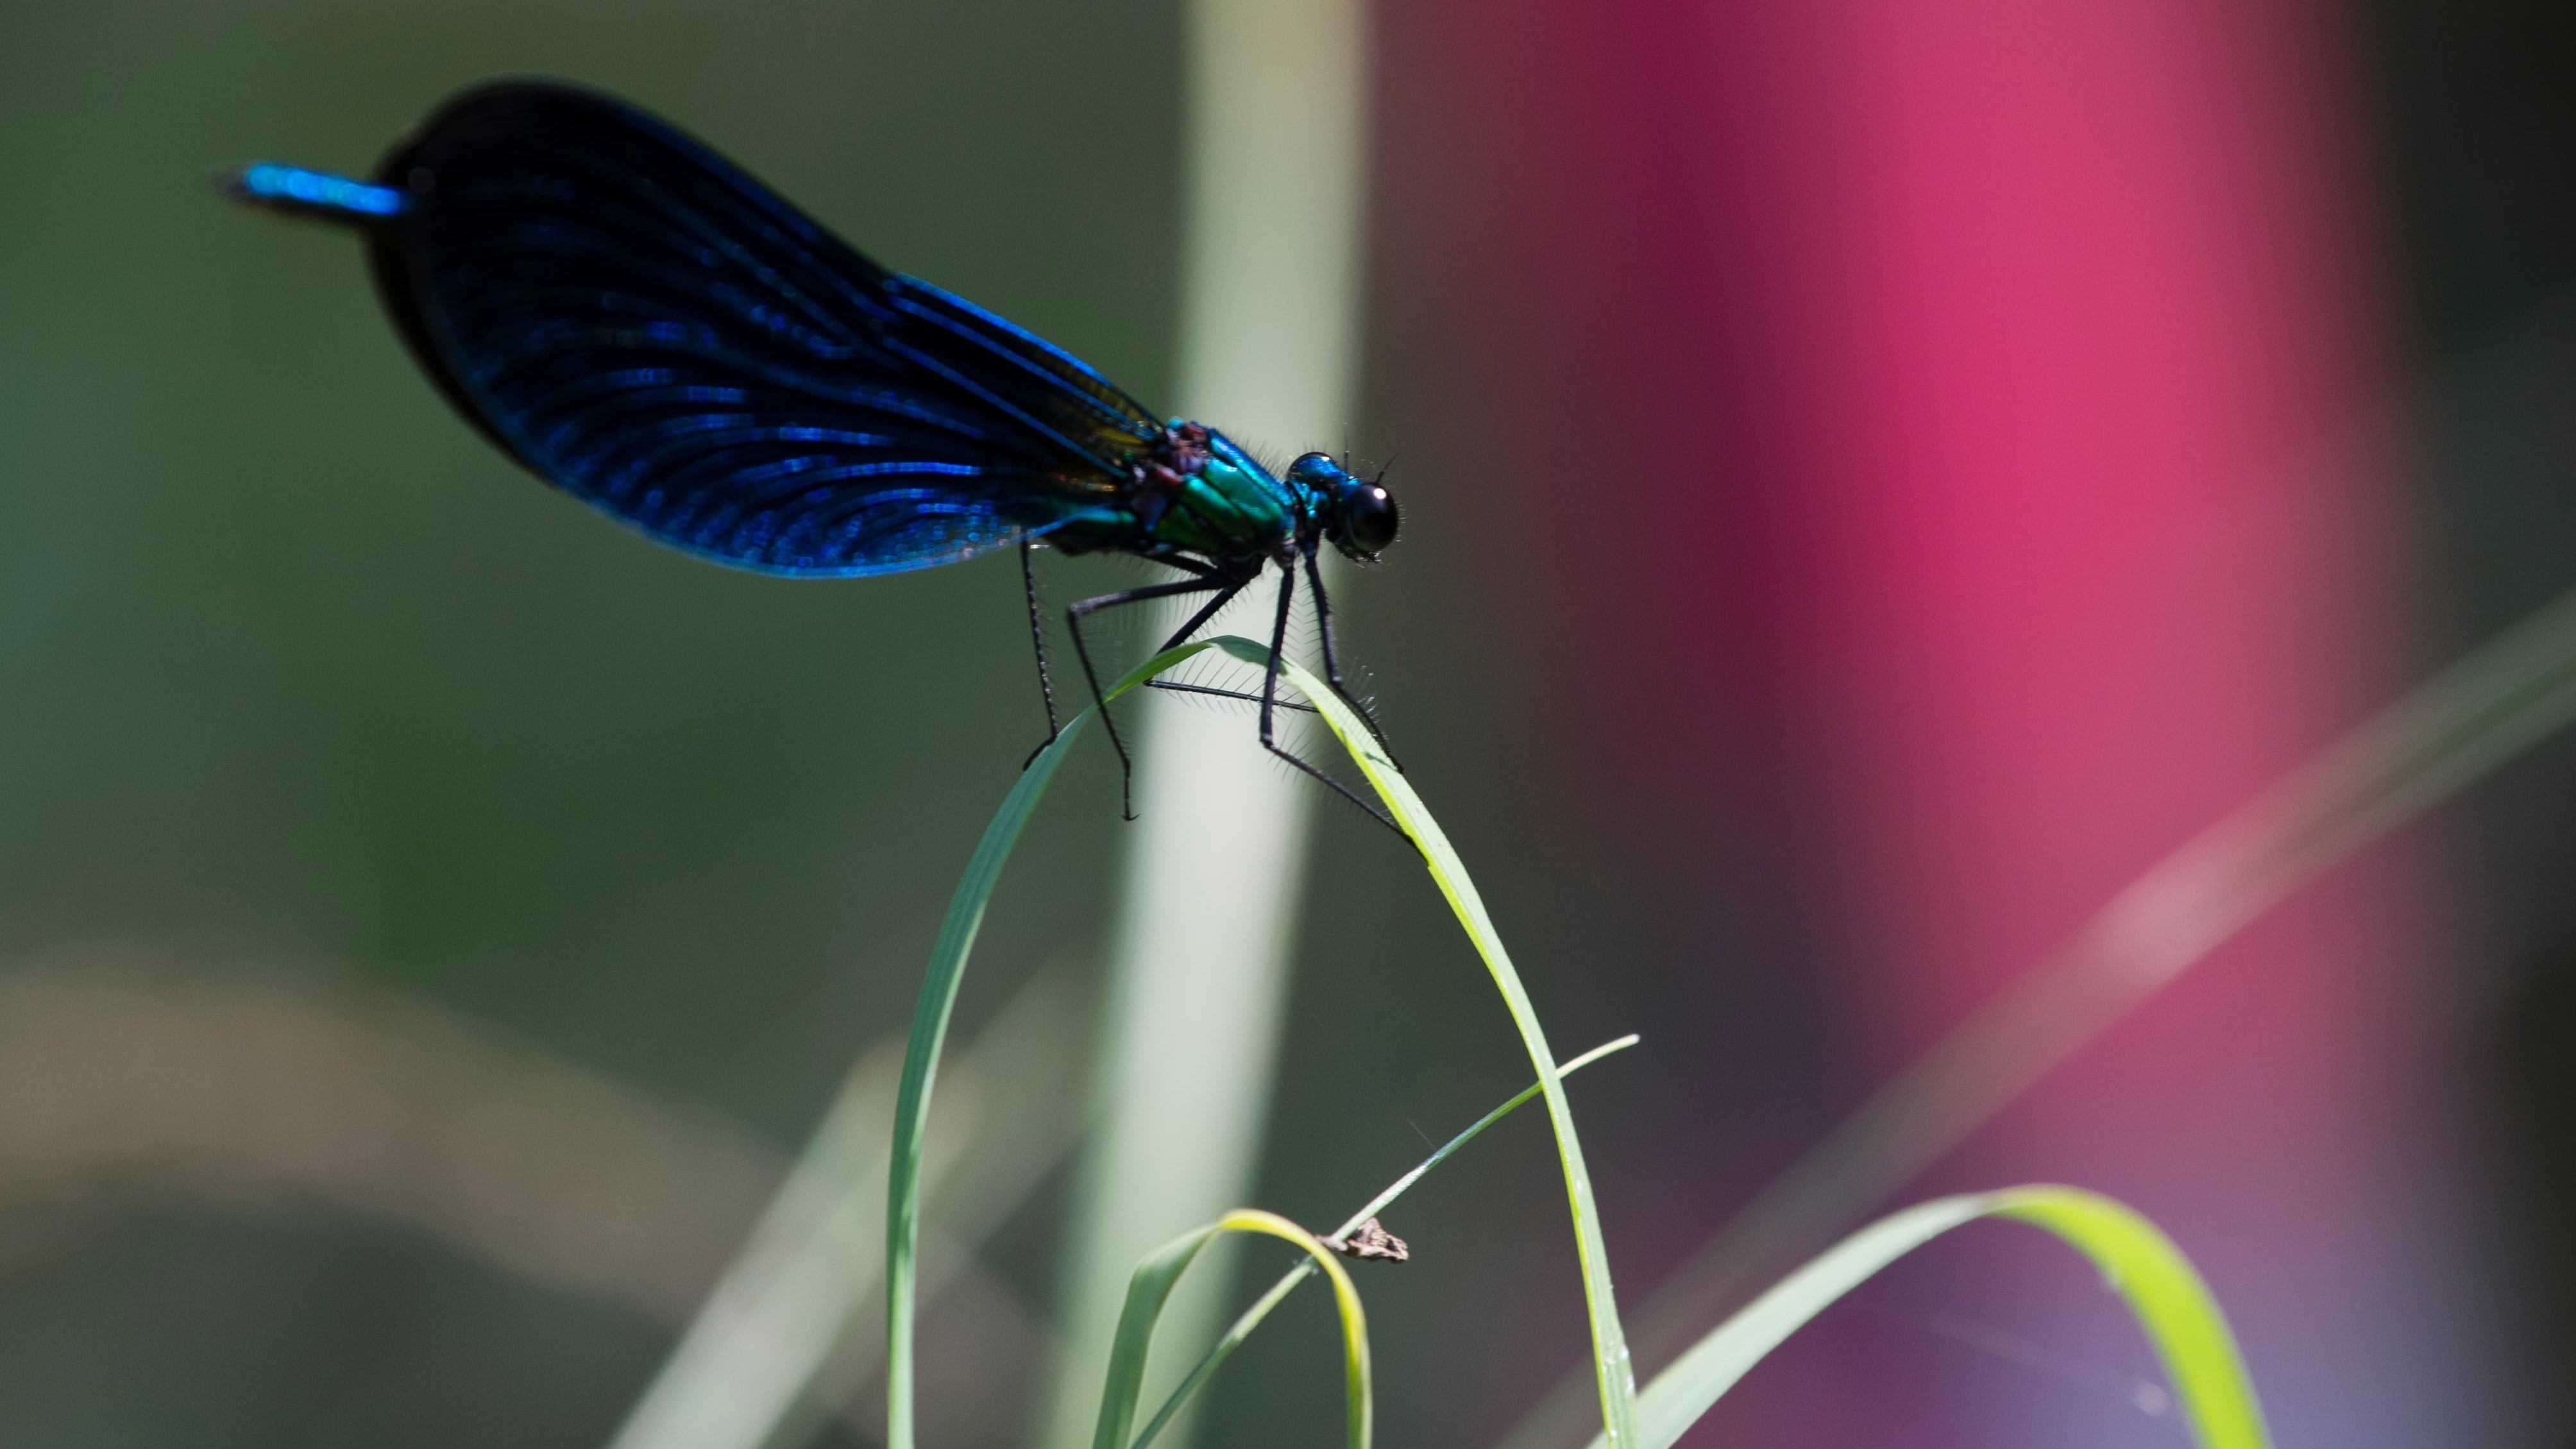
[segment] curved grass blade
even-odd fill
[[[1151,1253],[1134,1271],[1117,1329],[1094,1438],[1094,1449],[1119,1449],[1126,1443],[1141,1389],[1155,1324],[1174,1286],[1208,1242],[1225,1232],[1261,1233],[1280,1238],[1306,1250],[1309,1263],[1320,1267],[1333,1285],[1345,1346],[1347,1437],[1350,1449],[1370,1449],[1373,1417],[1371,1371],[1365,1315],[1356,1290],[1331,1248],[1291,1221],[1268,1212],[1247,1209],[1233,1212],[1208,1227],[1197,1229]]]
[[[890,1158],[886,1223],[888,1449],[913,1449],[915,1437],[914,1375],[919,1225],[923,1147],[936,1069],[968,958],[1004,864],[1056,772],[1096,711],[1096,706],[1077,713],[1023,771],[982,836],[957,887],[934,945],[910,1034],[897,1101]],[[1173,648],[1145,662],[1103,694],[1111,701],[1211,645],[1199,642]]]
[[[1616,1304],[1598,1212],[1570,1107],[1540,1021],[1461,860],[1396,765],[1378,745],[1371,730],[1336,693],[1293,660],[1281,658],[1279,670],[1317,710],[1425,859],[1426,865],[1486,965],[1522,1038],[1547,1101],[1569,1199],[1590,1324],[1595,1374],[1609,1449],[1630,1449],[1636,1439],[1634,1372]],[[1212,640],[1215,646],[1247,663],[1268,667],[1272,657],[1263,646],[1235,636]]]
[[[2576,593],[2570,591],[2398,699],[2172,853],[2115,896],[2066,944],[1977,1009],[1837,1125],[1713,1235],[1646,1300],[1636,1319],[1637,1339],[1649,1359],[1673,1350],[1762,1276],[1882,1202],[2066,1058],[2291,893],[2576,720]],[[1505,1438],[1503,1449],[1553,1449],[1575,1442],[1585,1413],[1579,1377],[1571,1374]]]
[[[1128,1449],[1147,1449],[1175,1416],[1235,1350],[1293,1290],[1317,1271],[1314,1261],[1302,1261],[1286,1273],[1236,1321],[1177,1386]],[[1541,1093],[1540,1085],[1534,1082],[1446,1143],[1347,1218],[1329,1237],[1341,1240],[1377,1215],[1430,1171],[1490,1127]],[[1631,1034],[1596,1047],[1560,1065],[1560,1078],[1637,1043],[1640,1037]]]
[[[2042,1185],[1939,1199],[1881,1219],[1814,1259],[1710,1332],[1647,1386],[1638,1400],[1643,1449],[1668,1449],[1759,1361],[1822,1310],[1897,1259],[1957,1227],[1991,1216],[2022,1221],[2053,1233],[2091,1259],[2147,1332],[2200,1449],[2269,1449],[2270,1439],[2233,1336],[2204,1282],[2179,1250],[2151,1222],[2113,1199],[2076,1189]]]

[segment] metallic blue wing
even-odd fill
[[[403,200],[369,227],[379,286],[416,352],[450,398],[493,439],[545,479],[664,543],[734,566],[794,575],[868,575],[949,563],[1075,521],[1115,524],[1137,465],[1163,433],[1156,418],[1076,358],[940,289],[877,266],[723,159],[655,119],[607,97],[557,84],[509,81],[452,100],[385,160],[375,180]],[[282,173],[277,202],[314,210],[347,199],[302,196]]]

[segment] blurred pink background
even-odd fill
[[[1531,505],[1481,521],[1496,555],[1539,560],[1555,615],[1513,621],[1555,641],[1578,677],[1553,697],[1609,799],[1666,801],[1602,828],[1647,834],[1707,861],[1791,854],[1857,1078],[1876,1082],[2053,946],[2156,859],[2389,698],[2422,667],[2414,507],[2397,466],[2387,271],[2348,17],[2321,3],[2099,3],[1495,6],[1400,0],[1386,8],[1385,372],[1463,439],[1478,407],[1514,420],[1479,460]],[[2452,1077],[2463,972],[2436,854],[2417,843],[2383,850],[2298,898],[2077,1059],[1908,1194],[2058,1179],[2122,1195],[2179,1237],[2233,1314],[2283,1444],[2398,1445],[2483,1441],[2513,1415],[2489,1357],[2497,1307],[2478,1291],[2481,1161]],[[1792,1348],[1699,1430],[1698,1443],[2180,1442],[2180,1427],[2058,1382],[2139,1360],[2131,1327],[2061,1249],[1994,1238],[1901,1275],[1887,1302],[2001,1302],[2048,1362],[2005,1370],[1940,1433],[1919,1418],[1954,1358],[1903,1343]],[[1717,1151],[1638,1220],[1609,1202],[1629,1298],[1761,1180]],[[1916,1390],[1879,1399],[1891,1363],[1912,1363]]]

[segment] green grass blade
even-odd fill
[[[1638,1403],[1644,1449],[1668,1449],[1755,1365],[1822,1310],[1899,1258],[1957,1227],[1991,1216],[2021,1221],[2048,1230],[2090,1258],[2141,1324],[2158,1354],[2200,1449],[2269,1449],[2268,1432],[2232,1334],[2205,1284],[2184,1256],[2152,1223],[2113,1199],[2067,1187],[2031,1186],[1935,1200],[1882,1219],[1815,1258],[1701,1339],[1647,1386]]]
[[[1174,1417],[1239,1346],[1294,1289],[1317,1272],[1314,1262],[1304,1260],[1286,1273],[1230,1326],[1168,1397],[1128,1449],[1148,1449]],[[1341,1239],[1378,1214],[1429,1172],[1491,1126],[1541,1093],[1535,1082],[1461,1132],[1347,1218],[1330,1237]],[[1561,1065],[1561,1077],[1639,1042],[1633,1034],[1603,1044]]]
[[[1455,849],[1361,720],[1322,682],[1292,660],[1282,659],[1281,672],[1318,710],[1412,840],[1486,965],[1523,1040],[1544,1094],[1565,1178],[1590,1323],[1595,1372],[1610,1449],[1625,1449],[1636,1442],[1635,1385],[1612,1287],[1598,1212],[1559,1067],[1523,986]],[[938,1058],[974,939],[1009,852],[1093,712],[1086,710],[1028,764],[983,835],[955,892],[934,948],[912,1027],[898,1100],[889,1175],[886,1231],[888,1449],[915,1449],[913,1393],[921,1151]],[[1206,648],[1216,647],[1257,666],[1269,664],[1268,650],[1246,639],[1227,637],[1183,645],[1145,662],[1106,693],[1111,700]]]
[[[1540,1021],[1460,858],[1394,762],[1381,750],[1364,722],[1323,682],[1293,661],[1280,659],[1280,671],[1317,710],[1421,853],[1434,879],[1486,965],[1520,1033],[1548,1105],[1568,1195],[1589,1317],[1595,1377],[1610,1449],[1629,1449],[1636,1441],[1633,1372],[1613,1288],[1599,1216],[1572,1113]],[[1272,661],[1268,650],[1250,641],[1229,636],[1211,642],[1240,660],[1265,667]]]
[[[1213,1225],[1191,1232],[1148,1255],[1134,1271],[1116,1333],[1094,1438],[1094,1449],[1122,1449],[1133,1422],[1156,1322],[1174,1286],[1203,1248],[1219,1234],[1231,1232],[1267,1234],[1299,1246],[1333,1283],[1345,1347],[1347,1438],[1350,1449],[1370,1449],[1373,1418],[1373,1390],[1365,1314],[1354,1286],[1332,1250],[1297,1224],[1268,1212],[1247,1209],[1230,1213]]]
[[[2125,1300],[2149,1336],[2202,1449],[2268,1449],[2268,1433],[2240,1351],[2205,1283],[2182,1253],[2147,1219],[2112,1199],[2070,1188],[2018,1189],[1996,1214],[2042,1227],[2084,1252]]]
[[[1543,1083],[1534,1082],[1465,1129],[1351,1215],[1331,1236],[1343,1237],[1379,1213],[1433,1169],[1493,1125],[1541,1093]],[[1604,1043],[1558,1066],[1557,1076],[1561,1079],[1608,1056],[1637,1044],[1641,1038],[1633,1033]]]
[[[2061,1062],[2292,892],[2576,720],[2576,593],[2570,591],[2398,699],[2173,852],[2115,896],[2069,942],[1978,1008],[1828,1133],[1710,1238],[1644,1302],[1633,1323],[1640,1350],[1651,1360],[1673,1349],[1762,1278],[1874,1209]],[[1586,1410],[1579,1378],[1571,1375],[1504,1440],[1504,1449],[1553,1449],[1576,1442]]]
[[[886,1221],[888,1449],[915,1449],[914,1370],[922,1155],[937,1062],[947,1033],[967,960],[1006,859],[1062,762],[1096,711],[1088,708],[1068,721],[1055,740],[1028,763],[982,836],[955,891],[935,943],[913,1021],[898,1096],[891,1147]],[[1140,666],[1105,693],[1110,700],[1211,646],[1195,642],[1168,650]]]

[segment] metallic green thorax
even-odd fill
[[[1323,453],[1304,454],[1277,474],[1228,438],[1201,424],[1176,419],[1127,465],[1128,475],[1115,502],[1086,510],[1047,532],[1049,544],[1069,553],[1116,549],[1172,565],[1199,576],[1241,584],[1274,562],[1285,568],[1326,541],[1357,562],[1371,562],[1394,539],[1401,520],[1393,498],[1376,479],[1358,480]]]
[[[1284,486],[1229,446],[1215,451],[1169,495],[1168,505],[1146,533],[1150,540],[1215,559],[1265,554],[1294,535],[1295,525]]]

